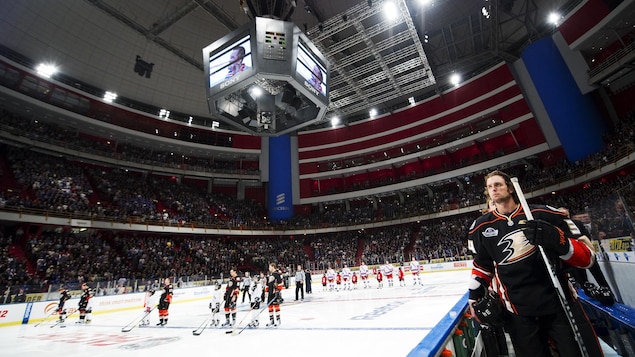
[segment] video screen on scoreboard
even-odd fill
[[[250,35],[246,34],[235,42],[219,51],[213,53],[209,53],[209,84],[210,88],[218,85],[233,78],[238,79],[225,84],[228,86],[238,82],[245,75],[250,74],[253,70],[252,50],[251,46]]]
[[[297,54],[296,73],[306,81],[305,85],[308,85],[317,91],[321,95],[326,96],[327,90],[327,72],[325,67],[301,40],[299,41]]]

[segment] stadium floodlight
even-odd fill
[[[58,71],[57,67],[53,64],[41,63],[43,64],[39,64],[36,68],[36,72],[40,75],[46,78],[49,78],[53,76]]]

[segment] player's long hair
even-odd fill
[[[508,188],[509,192],[510,192],[515,203],[520,203],[518,196],[514,189],[514,187],[511,181],[511,177],[506,173],[502,171],[498,170],[494,170],[485,176],[484,180],[485,182],[485,186],[484,193],[486,197],[486,202],[489,202],[490,199],[487,188],[487,180],[491,177],[495,176],[499,176],[503,178]]]

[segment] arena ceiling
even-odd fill
[[[518,59],[523,49],[534,41],[555,31],[556,27],[546,21],[549,12],[556,11],[566,14],[583,0],[391,0],[398,8],[398,19],[387,21],[382,6],[390,0],[132,0],[4,0],[0,22],[0,44],[36,61],[51,61],[57,63],[64,74],[77,80],[76,87],[86,84],[117,92],[120,97],[182,113],[209,117],[205,94],[202,48],[251,20],[255,14],[278,8],[284,20],[292,21],[313,40],[330,62],[332,71],[329,113],[339,115],[349,122],[367,117],[371,107],[385,113],[408,105],[411,97],[421,100],[450,88],[449,76],[456,73],[467,79],[502,61],[512,62]],[[133,70],[136,56],[154,64],[151,78],[136,75]],[[607,40],[599,37],[584,45],[590,49]]]
[[[568,11],[581,1],[523,0],[392,0],[399,12],[395,20],[386,19],[383,6],[390,1],[372,0],[197,0],[139,2],[123,0],[85,0],[90,4],[202,72],[203,68],[198,50],[208,43],[199,43],[179,29],[191,23],[207,23],[202,29],[212,41],[250,21],[255,15],[272,16],[293,22],[307,34],[327,57],[333,69],[330,90],[330,111],[351,120],[366,116],[369,109],[374,107],[380,111],[407,105],[409,97],[424,98],[450,87],[448,76],[455,73],[468,78],[501,61],[515,61],[528,44],[553,31],[555,27],[547,22],[548,14],[553,11]],[[203,80],[193,85],[202,86]]]

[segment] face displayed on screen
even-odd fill
[[[301,77],[305,79],[307,83],[321,95],[326,95],[326,84],[324,83],[326,76],[326,71],[313,56],[309,54],[308,50],[301,44],[298,47],[298,62],[296,66],[296,71]]]
[[[248,70],[252,68],[252,61],[251,44],[249,40],[249,35],[247,35],[218,53],[210,55],[209,67],[210,79],[210,87],[213,87],[224,81],[236,76],[240,73]]]

